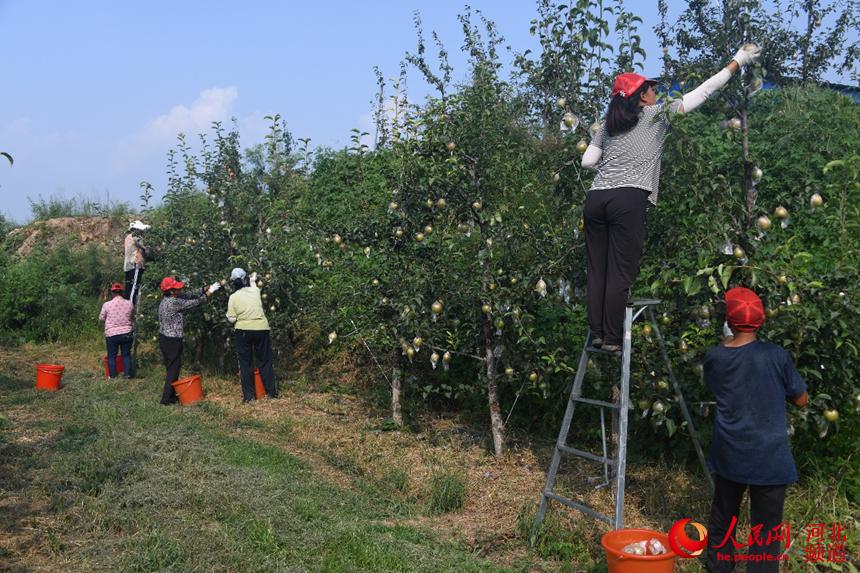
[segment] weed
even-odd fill
[[[464,481],[460,474],[440,472],[435,474],[431,477],[430,490],[430,496],[428,506],[428,512],[431,514],[440,514],[458,510],[463,507],[465,498],[465,486]]]
[[[401,469],[392,469],[385,473],[381,481],[392,489],[400,493],[406,493],[408,486],[408,477],[406,472]]]

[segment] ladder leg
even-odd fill
[[[570,396],[556,444],[539,505],[536,514],[530,537],[531,545],[535,541],[538,528],[544,519],[549,500],[548,495],[554,487],[560,462],[560,454],[559,446],[565,446],[569,429],[576,404],[574,398],[580,397],[582,384],[586,373],[588,358],[588,354],[586,350],[591,338],[590,330],[586,337]]]
[[[618,413],[619,417],[619,437],[615,497],[615,529],[623,529],[624,517],[624,508],[628,418],[630,370],[632,343],[632,332],[633,308],[629,305],[625,310],[623,341],[622,368],[621,393],[620,392]]]
[[[652,324],[659,343],[661,354],[666,366],[667,372],[679,402],[682,414],[686,422],[701,466],[705,475],[711,494],[713,494],[715,487],[713,479],[709,469],[691,417],[679,385],[673,371],[668,355],[664,339],[658,325],[651,307],[649,305],[648,310],[648,317]]]
[[[605,413],[603,408],[600,409],[601,428],[602,452],[604,460],[607,460],[607,443],[606,438],[605,417]],[[603,465],[604,469],[604,482],[601,487],[609,484],[609,465],[607,461],[604,461]]]

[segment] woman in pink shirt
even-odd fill
[[[133,341],[133,318],[134,306],[131,301],[123,297],[124,289],[123,284],[115,283],[111,286],[112,300],[104,303],[100,312],[99,319],[105,322],[105,335],[107,350],[109,378],[113,379],[117,377],[116,357],[118,349],[121,349],[124,378],[129,379],[133,374],[133,367],[131,353]]]

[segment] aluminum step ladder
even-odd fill
[[[653,307],[661,303],[660,299],[634,299],[626,306],[624,319],[622,353],[613,353],[591,346],[592,334],[588,332],[548,472],[546,481],[531,532],[530,541],[534,543],[538,529],[543,520],[550,501],[553,500],[607,523],[617,529],[624,528],[624,499],[628,430],[628,413],[632,408],[629,395],[632,342],[632,325],[644,312],[652,325],[664,363],[710,489],[713,493],[714,484],[685,401],[672,369],[665,342],[654,314]],[[604,482],[597,488],[610,485],[610,466],[614,471],[614,516],[605,515],[588,506],[555,493],[554,489],[562,455],[574,456],[603,464]],[[601,354],[617,356],[621,359],[621,387],[616,402],[609,402],[582,397],[582,387],[590,354]],[[567,437],[577,403],[600,407],[602,454],[596,454],[572,447],[567,444]],[[616,410],[618,417],[618,432],[617,457],[608,457],[607,450],[605,414],[606,409]]]

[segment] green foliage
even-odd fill
[[[831,427],[822,416],[824,409],[837,407],[844,416],[855,416],[860,338],[850,325],[860,323],[857,265],[851,262],[860,256],[857,166],[851,157],[860,152],[860,140],[855,136],[860,125],[860,111],[848,99],[827,90],[799,86],[760,94],[750,105],[749,154],[765,173],[754,189],[754,202],[751,207],[743,190],[743,164],[737,152],[739,134],[720,130],[719,114],[705,112],[678,119],[667,144],[660,204],[649,219],[649,234],[637,289],[643,295],[655,295],[665,300],[661,308],[672,320],[664,329],[671,343],[686,342],[688,351],[674,355],[687,399],[698,402],[710,399],[696,372],[705,350],[719,341],[722,316],[718,310],[725,290],[738,284],[758,291],[770,313],[761,335],[791,351],[814,399],[807,413],[792,410],[790,418],[795,430],[805,430],[800,443],[819,440]],[[648,376],[633,393],[655,398]],[[773,227],[764,231],[755,222],[761,215],[769,215]],[[724,251],[726,243],[743,248],[741,260]],[[823,206],[812,207],[809,199],[817,191],[825,198]],[[783,226],[774,212],[781,205],[790,213]],[[679,413],[673,410],[663,418],[679,425]],[[650,349],[654,338],[643,337],[643,343]]]
[[[599,539],[600,533],[594,528],[577,523],[572,528],[570,523],[564,523],[558,512],[549,512],[530,542],[531,549],[541,558],[557,560],[564,563],[575,563],[579,570],[595,573],[606,571],[605,555],[589,541]],[[517,517],[517,531],[522,539],[530,539],[534,519],[535,509],[534,505],[530,504],[521,507]]]
[[[276,347],[287,353],[295,333],[311,333],[310,356],[326,358],[347,351],[377,376],[381,390],[393,369],[402,371],[405,404],[474,410],[488,406],[496,453],[503,450],[506,426],[544,433],[557,427],[585,333],[582,207],[591,177],[580,168],[580,151],[604,105],[614,71],[637,65],[642,55],[637,36],[638,19],[618,2],[608,5],[539,3],[533,30],[540,40],[540,53],[518,55],[514,82],[505,78],[498,52],[503,42],[492,22],[470,9],[460,16],[469,66],[466,82],[454,87],[445,49],[434,34],[438,57],[431,61],[418,19],[418,48],[405,59],[436,92],[421,104],[406,99],[404,67],[389,97],[378,74],[376,149],[369,149],[356,129],[348,149],[309,151],[307,139],[298,150],[280,117],[273,117],[266,143],[242,153],[238,133],[216,126],[196,156],[183,137],[170,157],[168,192],[163,206],[148,211],[154,225],[148,239],[164,256],[147,270],[144,333],[154,334],[158,279],[176,273],[196,288],[226,277],[234,265],[259,272]],[[811,386],[812,407],[790,415],[797,441],[834,439],[856,419],[858,367],[858,268],[858,110],[848,99],[804,84],[756,93],[748,76],[732,83],[700,111],[676,118],[664,152],[660,205],[649,215],[649,236],[635,294],[662,297],[663,332],[674,347],[670,358],[704,436],[712,398],[701,381],[701,357],[721,336],[720,302],[726,289],[742,283],[760,292],[771,314],[762,336],[788,348]],[[665,43],[690,49],[681,60],[667,59],[667,69],[690,81],[726,63],[725,46],[743,43],[743,32],[719,23],[740,20],[763,36],[783,25],[745,1],[726,7],[730,14],[692,2],[677,26],[657,29]],[[650,405],[631,424],[655,437],[647,447],[688,455],[687,429],[658,369],[655,335],[637,327],[633,397]],[[219,294],[188,319],[189,352],[226,368],[230,328],[223,319],[225,295]],[[607,391],[618,372],[599,359],[591,364],[595,390]],[[773,48],[767,67],[785,71],[786,55]],[[824,420],[823,411],[838,408],[841,418],[835,425]],[[741,131],[725,129],[727,117],[741,116]],[[784,228],[774,211],[780,205],[790,213]],[[772,227],[760,231],[756,218],[768,213]],[[818,191],[824,204],[813,209],[809,200]],[[142,199],[147,207],[152,190],[144,184]],[[649,407],[659,399],[665,410]]]
[[[4,241],[7,234],[13,229],[18,226],[12,221],[8,219],[0,212],[0,244]]]
[[[25,260],[4,255],[0,256],[0,340],[8,342],[76,340],[99,331],[98,313],[101,301],[96,299],[105,285],[116,278],[115,265],[104,251],[94,247],[83,250],[72,250],[68,244],[46,251],[33,251]]]
[[[439,472],[432,476],[430,482],[430,494],[428,502],[428,512],[432,514],[439,514],[446,513],[458,510],[462,508],[465,500],[465,485],[462,477],[458,474]]]

